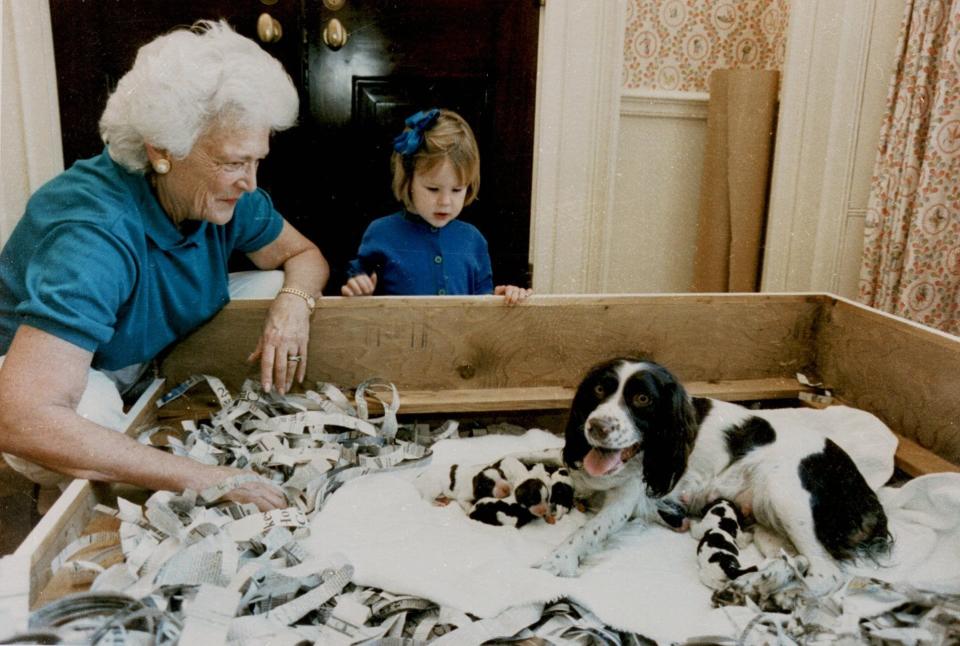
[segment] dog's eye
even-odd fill
[[[642,393],[637,393],[632,398],[632,405],[637,408],[648,406],[651,402],[651,398],[647,395]]]
[[[605,390],[602,384],[599,383],[594,386],[594,394],[599,398],[605,397]]]

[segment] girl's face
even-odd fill
[[[411,185],[412,202],[414,207],[413,211],[434,227],[441,228],[458,217],[463,207],[467,189],[467,184],[461,181],[454,167],[447,158],[429,170],[416,169]]]
[[[269,129],[230,129],[216,127],[200,137],[186,158],[172,161],[170,173],[156,177],[161,204],[176,224],[185,220],[205,220],[222,226],[232,219],[236,203],[244,193],[254,191],[257,186],[256,175],[259,161],[269,152]]]

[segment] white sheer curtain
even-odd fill
[[[0,66],[2,73],[0,84],[0,247],[4,244],[21,216],[28,197],[45,182],[63,169],[63,160],[50,15],[48,0],[0,0]]]

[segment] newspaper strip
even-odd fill
[[[441,608],[428,599],[355,585],[349,563],[311,563],[297,536],[309,530],[309,519],[342,484],[370,473],[420,467],[430,462],[433,442],[466,434],[514,433],[521,428],[508,425],[462,432],[454,420],[434,429],[424,424],[396,424],[399,401],[395,388],[381,380],[371,380],[355,390],[356,410],[342,391],[327,383],[303,394],[286,396],[259,392],[257,383],[248,381],[235,399],[215,378],[196,376],[174,389],[166,399],[167,403],[201,383],[215,392],[221,408],[205,420],[140,435],[172,452],[249,470],[244,474],[203,492],[156,492],[143,506],[120,498],[115,508],[97,507],[120,521],[119,531],[73,541],[53,559],[57,570],[80,582],[96,575],[90,596],[49,605],[32,614],[28,628],[54,632],[61,641],[112,643],[237,643],[408,644],[412,643],[455,644],[502,640],[540,640],[547,643],[648,644],[644,637],[607,627],[594,615],[568,599],[546,606],[513,607],[497,617],[480,620],[452,608]],[[938,595],[862,579],[846,587],[843,597],[810,601],[797,586],[803,564],[784,559],[771,564],[762,585],[727,591],[727,603],[740,602],[732,636],[708,636],[701,643],[764,643],[870,641],[894,644],[958,642],[958,595]],[[291,504],[285,509],[262,513],[254,506],[222,501],[232,489],[257,478],[279,484]],[[1,585],[0,608],[25,608],[27,594]],[[370,420],[366,406],[369,396],[384,405],[384,416]],[[105,568],[107,551],[119,544],[125,562]],[[854,619],[840,611],[851,598],[861,610]],[[5,558],[0,565],[3,575],[10,569]],[[22,624],[10,623],[9,630],[22,630]],[[4,581],[28,580],[25,574]]]
[[[30,570],[31,563],[28,557],[12,554],[0,558],[0,579],[3,583],[0,587],[0,616],[4,617],[3,629],[17,633],[24,632],[28,629],[29,611],[29,591],[31,579]]]
[[[239,592],[203,583],[199,588],[194,598],[184,611],[185,619],[181,639],[182,644],[201,644],[212,646],[225,643],[231,622],[236,612],[240,599]]]

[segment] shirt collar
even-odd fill
[[[419,215],[413,213],[408,210],[404,209],[403,214],[405,219],[416,226],[426,229],[426,230],[437,234],[441,229],[430,224]]]
[[[163,209],[152,190],[146,175],[129,171],[113,161],[120,173],[124,173],[138,195],[145,235],[159,248],[163,250],[171,250],[179,247],[196,246],[199,240],[203,237],[207,222],[200,222],[198,227],[191,222],[185,226],[186,234],[178,229],[169,216]]]

